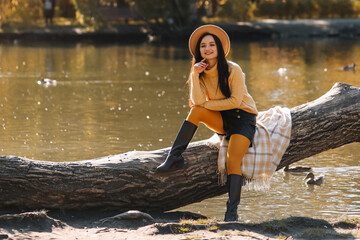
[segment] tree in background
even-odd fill
[[[32,23],[38,19],[42,17],[42,4],[41,0],[29,0],[25,1],[17,0],[0,0],[0,24],[2,24],[12,21],[21,23],[26,24]]]
[[[200,18],[199,14],[202,7],[204,1],[190,0],[154,0],[150,1],[146,0],[131,0],[131,4],[142,18],[146,22],[148,26],[150,31],[155,35],[163,35],[163,33],[168,33],[175,34],[180,32],[184,29],[188,27],[193,26],[199,23]]]
[[[298,1],[297,10],[298,14],[297,15],[298,17],[311,18],[317,14],[315,13],[319,10],[319,6],[316,0],[307,0],[303,1]]]
[[[66,18],[75,18],[76,14],[76,10],[75,8],[74,1],[72,0],[58,0],[57,3],[59,7],[58,6],[59,12],[59,16]]]
[[[0,24],[18,23],[25,26],[30,24],[34,24],[38,20],[43,18],[43,4],[42,0],[0,0]],[[58,0],[56,6],[56,16],[60,17],[71,18],[75,18],[75,13],[74,0]]]
[[[101,15],[98,10],[99,2],[99,0],[73,0],[74,5],[76,10],[76,18],[80,24],[86,25],[87,26],[91,26],[97,29],[102,27],[105,25],[105,21],[103,17]]]
[[[99,6],[110,7],[115,7],[119,8],[124,7],[128,7],[129,5],[129,1],[127,0],[98,0],[98,4]]]
[[[294,18],[311,18],[315,17],[320,18],[335,18],[354,17],[358,17],[360,13],[360,0],[266,0],[268,1],[263,0],[261,1],[257,1],[256,6],[257,10],[255,16],[262,18],[266,17],[273,18],[285,19]]]
[[[0,24],[4,23],[5,22],[11,17],[12,13],[12,5],[11,1],[1,0],[0,1]]]
[[[337,0],[337,6],[335,10],[334,8],[334,13],[341,18],[350,17],[354,16],[355,14],[359,12],[360,8],[360,1],[356,0]]]
[[[143,21],[148,27],[150,33],[158,36],[167,34],[175,37],[184,35],[184,31],[188,31],[201,23],[202,19],[206,22],[217,20],[226,21],[237,21],[267,18],[289,19],[302,18],[332,18],[359,17],[360,13],[360,0],[58,0],[55,12],[56,17],[74,18],[79,23],[85,26],[90,26],[96,29],[104,27],[110,23],[114,23],[106,19],[106,13],[100,11],[100,8],[117,8],[128,9],[132,11],[136,11],[136,16],[140,16]],[[3,29],[6,23],[16,22],[24,25],[31,24],[42,18],[42,0],[0,0],[0,23]]]
[[[254,18],[254,13],[256,9],[256,3],[252,1],[246,0],[227,0],[225,1],[220,1],[219,7],[217,15],[218,16],[225,19],[248,20]]]

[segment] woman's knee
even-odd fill
[[[201,115],[208,111],[206,108],[199,106],[193,106],[190,111],[190,114]]]
[[[197,106],[193,106],[195,107],[192,107],[187,118],[188,121],[190,121],[192,120],[197,122],[193,124],[198,124],[202,119],[208,110],[203,107]]]
[[[227,171],[228,175],[234,174],[241,175],[241,166],[243,158],[243,155],[236,151],[228,149],[229,150],[227,154],[226,164],[227,168]]]
[[[250,144],[250,140],[246,137],[242,135],[238,134],[232,134],[230,140],[227,155],[227,168],[228,174],[236,174],[241,175],[241,164],[243,159]]]
[[[226,164],[227,170],[227,175],[235,174],[238,175],[242,175],[241,168],[241,164],[242,160],[234,158],[229,158],[228,156]]]

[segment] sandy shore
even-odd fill
[[[136,212],[120,215],[116,212],[105,212],[92,210],[79,212],[49,212],[41,211],[35,212],[11,213],[3,209],[0,218],[0,239],[38,239],[42,240],[55,239],[97,239],[101,240],[112,239],[170,239],[174,240],[187,239],[243,239],[247,240],[254,239],[360,239],[360,218],[344,218],[333,220],[327,220],[302,217],[294,217],[257,223],[243,223],[243,221],[226,223],[220,220],[212,219],[207,219],[203,216],[187,212],[154,213],[150,215]]]

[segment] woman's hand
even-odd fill
[[[206,58],[205,58],[199,62],[194,64],[193,71],[194,73],[198,73],[199,74],[203,72],[206,68],[209,65],[205,62],[206,60]]]
[[[204,108],[204,104],[199,105],[191,104],[190,108],[191,107],[192,108],[197,106],[200,107]]]

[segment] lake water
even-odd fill
[[[68,43],[55,43],[14,41],[0,44],[0,155],[16,155],[38,160],[59,161],[72,161],[89,159],[136,150],[153,150],[170,146],[182,122],[188,113],[186,80],[188,76],[191,60],[186,44],[96,44],[84,42]],[[360,74],[352,71],[340,71],[339,68],[360,60],[360,42],[349,39],[313,39],[307,40],[294,39],[289,40],[237,42],[233,39],[230,59],[240,64],[246,74],[248,90],[254,98],[260,111],[266,110],[274,106],[293,107],[315,99],[327,92],[337,82],[343,82],[360,87]],[[295,216],[317,217],[360,216],[360,188],[359,143],[354,143],[302,160],[299,164],[313,167],[315,174],[326,176],[323,186],[307,187],[303,181],[304,175],[291,175],[278,171],[273,178],[271,190],[267,193],[257,192],[243,192],[239,212],[242,221],[260,221]],[[222,218],[225,210],[226,194],[184,207],[179,209],[203,214],[209,217]],[[193,141],[209,138],[213,133],[201,125]],[[44,86],[37,83],[42,78],[56,79],[56,85]]]

